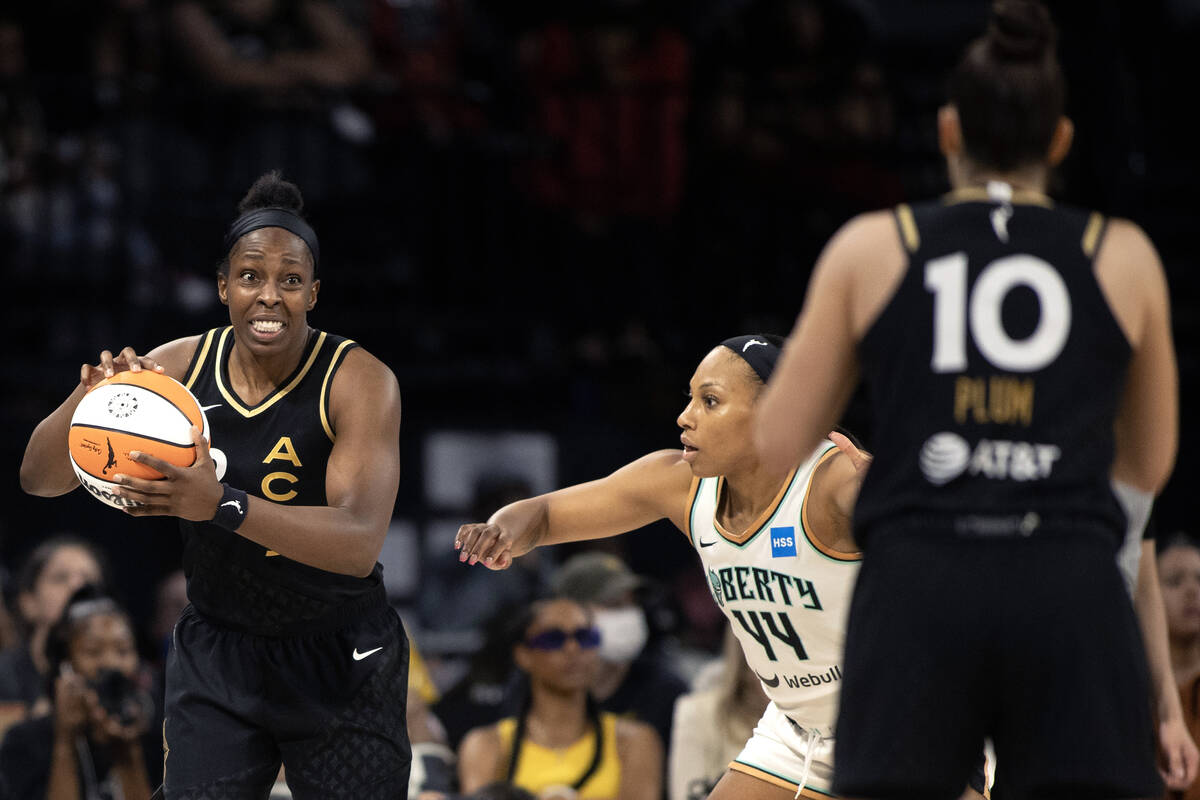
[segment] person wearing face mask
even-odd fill
[[[561,565],[551,580],[551,588],[556,594],[593,607],[595,624],[602,635],[598,653],[603,665],[593,685],[593,693],[602,710],[635,717],[653,726],[664,743],[669,742],[675,700],[690,688],[654,647],[647,647],[650,632],[645,612],[637,598],[637,592],[646,584],[618,556],[601,552],[583,552],[571,557]]]

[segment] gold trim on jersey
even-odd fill
[[[695,509],[695,505],[702,480],[701,478],[693,476],[685,508],[687,512],[685,516],[685,534],[694,548],[695,545],[692,529],[692,519]]]
[[[809,500],[817,471],[821,465],[839,452],[835,445],[826,450],[813,467],[810,478],[801,506],[801,527],[808,542],[822,554],[837,561],[850,562],[862,561],[862,552],[848,552],[838,551],[826,545],[810,532],[812,527],[808,515]]]
[[[798,784],[756,767],[751,766],[735,760],[729,763],[728,769],[742,773],[748,776],[788,790],[795,793],[798,788]],[[805,786],[797,793],[796,797],[809,798],[816,800],[828,800],[837,796],[823,793]]]
[[[760,532],[762,528],[775,514],[791,486],[798,470],[794,467],[788,474],[777,494],[770,504],[748,528],[743,534],[739,535],[727,531],[721,524],[718,518],[722,493],[725,483],[725,476],[717,477],[715,503],[713,513],[713,526],[717,533],[728,541],[739,545],[743,545]]]
[[[326,400],[327,387],[334,372],[339,363],[339,358],[348,347],[356,343],[352,340],[346,338],[338,347],[332,357],[323,380],[319,400],[319,415],[324,430],[331,442],[336,441],[336,436],[327,417]]]
[[[1081,242],[1082,249],[1085,255],[1090,258],[1094,256],[1099,241],[1100,235],[1104,227],[1104,216],[1098,212],[1092,212],[1087,223]]]
[[[953,190],[943,196],[943,203],[947,205],[965,202],[998,202],[996,198],[989,194],[985,187],[972,186]],[[1035,205],[1047,208],[1054,208],[1054,201],[1043,193],[1026,189],[1020,189],[1013,191],[1010,203],[1017,205]]]
[[[895,210],[896,217],[900,230],[904,245],[909,252],[914,252],[918,249],[920,242],[919,234],[911,207],[907,204],[902,203],[897,206]]]
[[[204,365],[214,337],[218,329],[212,329],[205,334],[200,349],[199,356],[196,357],[195,364],[191,373],[187,378],[185,382],[185,387],[191,390]]]
[[[222,368],[225,356],[225,347],[233,329],[231,325],[223,332],[217,350],[214,372],[217,387],[220,393],[234,410],[244,417],[251,418],[264,412],[288,394],[308,373],[319,354],[327,334],[322,330],[306,362],[292,380],[285,386],[277,390],[252,410],[248,409],[233,395],[232,390],[225,386],[222,376]]]

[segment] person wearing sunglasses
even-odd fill
[[[570,599],[558,598],[534,602],[513,621],[513,661],[527,679],[527,690],[518,715],[471,731],[465,737],[459,751],[460,790],[466,795],[496,781],[503,781],[534,793],[541,800],[655,800],[660,794],[664,753],[656,732],[646,724],[600,711],[589,691],[600,665],[598,651],[602,638],[589,609]]]

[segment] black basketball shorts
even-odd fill
[[[894,529],[875,532],[865,555],[849,616],[833,787],[839,796],[875,798],[957,798],[967,784],[986,735],[993,739],[997,762],[1013,798],[1128,798],[1160,796],[1146,661],[1136,617],[1116,565],[1113,542],[1093,533],[1040,531],[1028,538],[981,539]]]
[[[347,798],[385,800],[405,799],[411,757],[406,725],[408,641],[396,612],[384,605],[351,624],[333,631],[279,638],[237,632],[213,624],[188,605],[176,627],[166,675],[165,762],[164,789],[167,800],[257,800],[267,797],[283,763],[292,796],[298,800]]]

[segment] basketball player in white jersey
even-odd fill
[[[834,721],[840,685],[844,621],[859,565],[848,519],[867,457],[839,432],[824,440],[799,463],[768,469],[758,460],[750,437],[753,409],[779,354],[779,337],[756,335],[728,338],[704,357],[690,382],[691,399],[678,418],[683,449],[652,452],[604,478],[504,506],[485,523],[462,525],[455,541],[460,560],[501,570],[537,546],[618,535],[666,518],[687,535],[702,561],[713,596],[727,617],[771,701],[750,740],[713,791],[715,800],[750,799],[825,798],[831,797]]]

